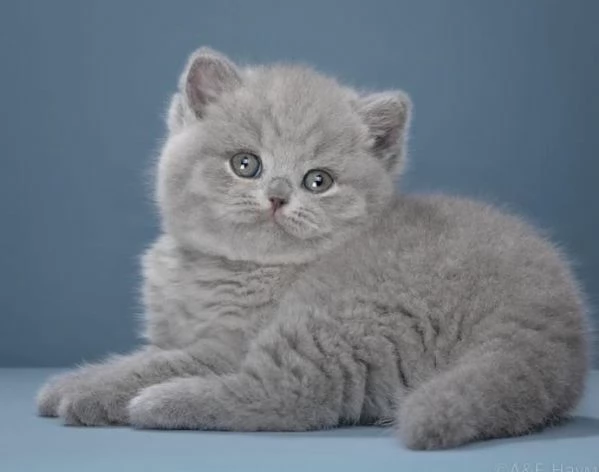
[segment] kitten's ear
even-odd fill
[[[405,155],[405,143],[411,115],[411,100],[405,93],[397,91],[369,94],[360,98],[358,102],[358,110],[363,120],[369,128],[373,141],[372,148],[375,155],[379,157],[389,171],[395,173],[399,172],[403,166]]]
[[[184,95],[189,106],[198,117],[202,117],[206,106],[217,99],[222,94],[233,90],[241,84],[241,76],[235,64],[223,55],[209,48],[203,47],[194,52],[189,59],[180,81],[180,90]]]

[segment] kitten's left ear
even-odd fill
[[[373,141],[372,150],[390,172],[399,173],[403,166],[405,158],[405,146],[410,120],[412,107],[410,98],[404,93],[399,91],[392,91],[367,95],[358,99],[358,112],[368,127]]]
[[[217,100],[222,94],[232,91],[241,84],[241,76],[235,64],[222,54],[209,48],[203,47],[194,52],[189,59],[180,82],[180,88],[190,108],[201,118],[207,105]]]

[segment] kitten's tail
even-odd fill
[[[433,449],[453,447],[479,439],[526,434],[564,417],[576,404],[582,395],[587,368],[584,356],[571,346],[553,344],[550,350],[531,349],[529,344],[522,346],[504,346],[499,350],[493,350],[488,347],[473,350],[447,371],[439,374],[415,389],[402,403],[398,412],[398,432],[404,443],[412,449]]]

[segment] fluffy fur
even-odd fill
[[[41,416],[60,416],[69,425],[127,424],[140,428],[301,431],[351,424],[393,423],[407,447],[419,449],[452,447],[478,439],[523,434],[567,415],[580,398],[588,367],[585,311],[577,285],[563,256],[523,220],[484,204],[451,197],[398,195],[393,189],[404,163],[411,102],[401,91],[363,95],[305,67],[282,65],[240,68],[217,52],[204,48],[191,55],[168,113],[169,133],[158,164],[157,197],[164,232],[143,258],[147,346],[134,353],[84,367],[51,380],[37,396]],[[232,172],[228,159],[241,150],[261,157],[263,170],[257,179],[242,179]],[[330,191],[312,194],[300,185],[307,170],[326,168],[336,180]],[[268,198],[282,192],[288,203],[273,214]]]

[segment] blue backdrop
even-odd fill
[[[163,134],[162,114],[187,55],[199,45],[210,45],[241,61],[301,60],[356,85],[371,88],[404,88],[412,95],[415,105],[410,168],[403,187],[411,191],[443,190],[505,203],[547,229],[572,256],[592,302],[599,300],[599,42],[599,1],[513,0],[261,1],[3,0],[0,6],[0,136],[1,140],[0,171],[0,366],[61,365],[95,359],[109,351],[128,351],[135,343],[138,284],[138,255],[157,233],[157,223],[150,197],[147,172]]]

